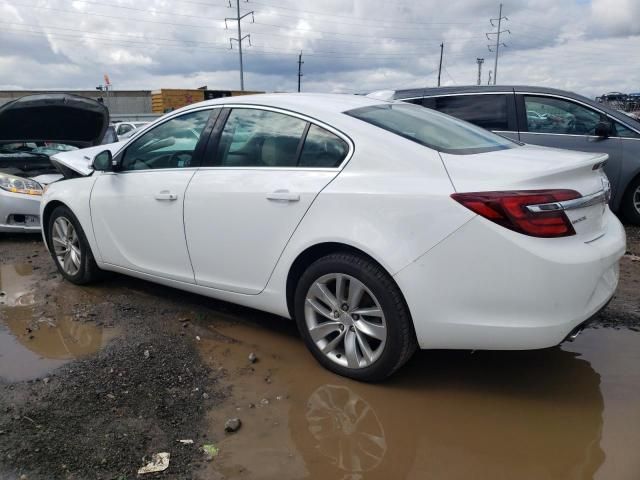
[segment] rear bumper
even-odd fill
[[[40,232],[41,228],[40,221],[40,208],[41,196],[36,196],[12,193],[4,190],[0,190],[0,232],[9,233],[35,233]]]
[[[618,263],[626,248],[625,232],[617,218],[607,209],[607,227],[604,235],[588,243],[579,242],[575,237],[552,239],[532,238],[512,232],[479,217],[475,218],[395,276],[411,311],[419,344],[423,348],[500,349],[518,350],[543,348],[559,344],[578,326],[596,314],[612,297],[617,286],[619,273]]]

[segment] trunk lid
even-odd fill
[[[565,210],[567,216],[572,224],[577,236],[583,241],[590,241],[602,235],[606,227],[606,203],[609,196],[609,182],[601,167],[608,158],[608,154],[597,154],[526,145],[521,147],[492,152],[466,155],[440,154],[456,192],[475,192],[498,191],[565,189],[574,190],[586,197],[602,192],[606,193],[591,204]]]

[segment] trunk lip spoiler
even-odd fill
[[[575,199],[563,201],[542,204],[532,205],[525,206],[527,210],[532,213],[539,213],[570,210],[588,207],[602,203],[608,203],[611,197],[611,192],[609,183],[607,180],[606,185],[603,181],[603,189],[595,193]]]

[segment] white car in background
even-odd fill
[[[84,176],[51,184],[43,198],[44,239],[59,270],[71,282],[83,284],[97,279],[101,270],[110,270],[293,318],[313,356],[328,369],[359,380],[374,381],[389,376],[408,360],[417,348],[494,349],[536,349],[556,345],[575,333],[610,300],[618,283],[618,262],[625,250],[625,230],[608,208],[609,185],[601,169],[607,156],[521,145],[457,119],[418,106],[345,95],[278,94],[219,99],[192,105],[166,115],[126,142],[56,155],[53,162]]]
[[[115,129],[115,132],[118,138],[128,138],[126,137],[122,137],[126,135],[130,136],[131,132],[147,125],[152,122],[132,122],[124,121],[122,122],[118,122],[113,124]]]
[[[61,172],[49,161],[52,154],[100,144],[108,124],[108,111],[103,105],[91,99],[67,94],[41,94],[22,97],[0,107],[0,232],[40,232],[40,201],[44,186],[61,178]]]

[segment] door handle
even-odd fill
[[[155,199],[161,201],[174,201],[178,198],[177,194],[171,193],[167,191],[161,191],[155,195]]]
[[[277,190],[266,195],[266,199],[273,201],[292,202],[296,202],[300,200],[300,194],[292,193],[287,190]]]

